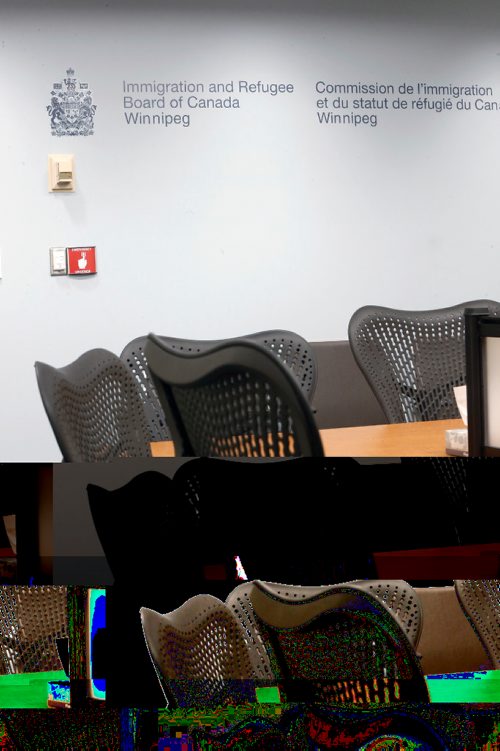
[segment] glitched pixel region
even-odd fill
[[[88,707],[84,709],[58,710],[1,710],[0,720],[3,724],[10,739],[14,744],[16,749],[27,751],[92,751],[120,751],[120,710],[112,710],[99,706],[98,708]]]
[[[288,666],[293,675],[299,678],[319,679],[357,677],[373,677],[387,675],[406,678],[411,677],[411,667],[405,663],[404,654],[396,641],[379,626],[375,620],[369,617],[363,617],[350,613],[347,618],[343,613],[338,613],[333,623],[324,626],[319,630],[305,628],[281,631],[278,638],[281,649],[286,656]]]
[[[271,666],[286,701],[343,704],[388,704],[412,701],[420,702],[428,700],[428,690],[414,653],[396,631],[393,619],[389,616],[381,623],[381,613],[363,613],[335,611],[302,627],[291,629],[281,629],[259,624],[271,661]]]
[[[212,707],[227,703],[245,702],[255,699],[255,680],[229,679],[220,680],[205,678],[201,679],[172,680],[168,681],[168,687],[177,704],[182,707],[194,706],[199,707]]]
[[[56,701],[61,702],[68,704],[70,703],[70,685],[69,681],[60,681],[58,682],[49,682],[49,688],[48,699],[52,701]]]
[[[277,751],[288,748],[286,744],[286,737],[281,727],[264,718],[255,717],[250,719],[241,721],[238,725],[228,730],[224,729],[213,730],[205,734],[203,730],[193,731],[193,749],[211,749],[216,750],[229,749],[238,750],[242,748],[249,749],[261,749],[265,747],[271,751]]]
[[[188,735],[178,733],[175,735],[170,737],[159,739],[157,751],[192,751],[193,747],[192,742]]]
[[[283,707],[283,713],[274,717],[251,715],[238,719],[238,711],[233,712],[233,723],[223,722],[219,713],[219,727],[194,726],[186,736],[186,728],[181,732],[190,740],[186,751],[200,751],[224,749],[279,749],[283,751],[321,751],[329,749],[341,751],[373,751],[380,749],[432,751],[490,751],[500,748],[500,707],[496,705],[413,705],[360,709],[344,709],[314,705],[297,704]],[[164,724],[163,739],[170,735]]]
[[[1,719],[0,722],[0,747],[1,751],[16,751],[14,745],[12,741],[9,737],[5,725]]]
[[[390,735],[384,735],[369,742],[361,747],[360,751],[380,751],[384,750],[401,751],[433,751],[433,747],[426,743],[414,740],[410,738],[392,734]]]
[[[215,728],[222,726],[226,727],[253,716],[273,718],[280,716],[282,712],[282,706],[278,704],[267,703],[263,704],[247,703],[238,705],[222,706],[214,708],[180,708],[158,710],[158,722],[160,729],[168,732],[172,727],[176,728],[211,727]],[[144,710],[138,710],[142,715]]]

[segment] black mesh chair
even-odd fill
[[[94,349],[84,354],[68,366],[58,369],[40,362],[35,363],[37,381],[44,406],[65,461],[98,462],[108,462],[118,458],[133,457],[150,457],[149,443],[154,439],[136,381],[123,362],[115,354],[103,349]]]
[[[404,311],[376,306],[366,306],[354,313],[349,324],[349,339],[354,356],[378,399],[389,422],[395,423],[458,418],[459,414],[452,388],[465,384],[465,331],[464,308],[488,308],[491,313],[498,315],[500,311],[500,303],[488,300],[469,301],[453,307],[427,311]]]
[[[293,332],[273,330],[250,335],[246,338],[263,346],[271,352],[285,365],[290,369],[310,402],[314,394],[317,380],[316,359],[311,345],[301,337]],[[127,364],[139,385],[139,390],[144,402],[156,440],[168,440],[170,436],[161,404],[152,380],[145,352],[147,336],[133,339],[123,350],[120,357]],[[196,340],[175,340],[178,346],[182,347],[184,351],[202,352],[219,343],[223,340],[208,341]]]
[[[227,605],[239,621],[255,654],[254,664],[263,664],[264,648],[269,658],[270,669],[287,701],[314,701],[327,704],[346,703],[350,704],[397,703],[407,701],[429,702],[429,695],[416,653],[409,637],[411,633],[397,611],[364,582],[350,582],[343,584],[314,587],[304,587],[256,581],[240,585],[228,598]]]
[[[146,356],[173,438],[177,455],[190,456],[253,457],[323,456],[320,437],[309,404],[297,378],[277,355],[253,336],[208,343],[203,347],[191,342],[150,335],[146,348]]]

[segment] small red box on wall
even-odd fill
[[[67,247],[68,267],[68,275],[96,274],[96,250],[95,246],[91,246],[87,247]]]

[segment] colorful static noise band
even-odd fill
[[[373,751],[380,749],[434,751],[489,751],[500,748],[500,707],[496,705],[456,705],[409,704],[389,707],[354,708],[299,704],[295,705],[280,705],[281,714],[261,716],[249,713],[242,719],[237,707],[225,708],[233,710],[224,716],[223,709],[213,710],[214,720],[211,728],[208,724],[208,712],[204,712],[204,724],[196,725],[195,712],[187,710],[184,723],[177,712],[177,726],[162,724],[161,741],[172,739],[172,750],[179,747],[180,738],[186,744],[185,749],[196,751],[227,749],[278,749],[282,751],[328,751]],[[168,743],[162,743],[165,749],[169,748]],[[260,712],[267,705],[261,705]]]

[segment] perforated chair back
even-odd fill
[[[169,339],[150,335],[146,348],[146,355],[156,388],[172,433],[177,456],[257,457],[323,456],[322,444],[310,407],[304,393],[295,376],[269,348],[248,337],[207,344],[206,348],[186,347],[184,340]]]
[[[139,387],[139,393],[143,401],[145,409],[149,419],[151,431],[155,441],[162,441],[170,439],[170,435],[161,404],[150,373],[145,352],[145,348],[147,336],[136,338],[126,345],[119,357],[126,363],[137,382]]]
[[[416,592],[408,583],[403,580],[360,580],[350,584],[374,596],[388,609],[400,628],[404,631],[411,645],[416,649],[418,645],[422,630],[422,622],[423,616],[421,603]]]
[[[494,668],[500,670],[500,579],[493,580],[456,580],[454,584],[458,599],[465,614],[481,642]]]
[[[118,458],[133,457],[151,457],[149,444],[154,438],[137,383],[125,364],[115,354],[103,349],[95,349],[89,351],[68,366],[58,369],[40,362],[35,363],[38,385],[44,406],[65,461],[98,462],[108,462]]]
[[[260,632],[258,622],[251,600],[251,594],[254,587],[254,581],[247,581],[238,586],[230,593],[226,599],[226,604],[238,621],[243,632],[249,648],[253,653],[253,663],[258,666],[258,674],[264,679],[268,678],[272,680],[273,676],[270,659]]]
[[[488,308],[490,313],[496,315],[500,314],[500,303],[488,299],[463,303],[452,307],[426,311],[407,311],[375,306],[366,306],[355,312],[349,324],[349,339],[354,356],[375,394],[389,421],[395,423],[458,418],[459,414],[452,388],[465,384],[465,329],[464,308]]]
[[[9,674],[62,670],[63,666],[59,657],[56,640],[68,637],[67,590],[65,586],[1,586],[0,591],[0,673]]]
[[[291,371],[311,404],[315,392],[317,381],[317,370],[316,357],[311,344],[294,332],[279,330],[270,330],[249,335],[244,337],[263,346],[275,355],[277,359]]]
[[[314,395],[317,382],[317,367],[316,356],[312,345],[299,335],[294,332],[283,330],[268,330],[247,335],[242,338],[263,347],[273,354],[279,361],[291,371],[310,402]],[[215,340],[194,340],[166,337],[162,336],[162,340],[171,342],[172,348],[189,353],[201,353],[209,350],[216,346],[233,340],[229,339]],[[147,337],[134,340],[131,344],[137,349],[141,347],[143,351]],[[144,360],[147,367],[147,360],[144,351],[136,353],[135,358],[139,361]],[[127,346],[121,356],[129,349],[130,345]]]
[[[298,587],[254,581],[250,596],[258,628],[270,657],[272,669],[289,700],[301,700],[306,695],[308,700],[329,703],[395,703],[407,701],[429,701],[428,692],[415,651],[397,621],[382,601],[354,583],[317,587]]]
[[[255,681],[260,679],[262,674],[259,662],[255,660],[237,620],[225,603],[210,595],[197,595],[186,602],[178,609],[164,615],[143,607],[140,612],[145,636],[151,658],[168,702],[176,706],[186,707],[215,706],[231,703],[255,700]]]
[[[387,608],[399,627],[403,630],[413,648],[417,648],[422,629],[422,607],[417,594],[411,586],[403,580],[378,580],[358,580],[347,583],[351,587],[365,592],[374,597]],[[251,601],[251,593],[254,586],[254,582],[245,582],[233,590],[226,600],[226,604],[231,608],[245,631],[252,640],[258,653],[263,655],[262,660],[266,665],[265,649]]]

